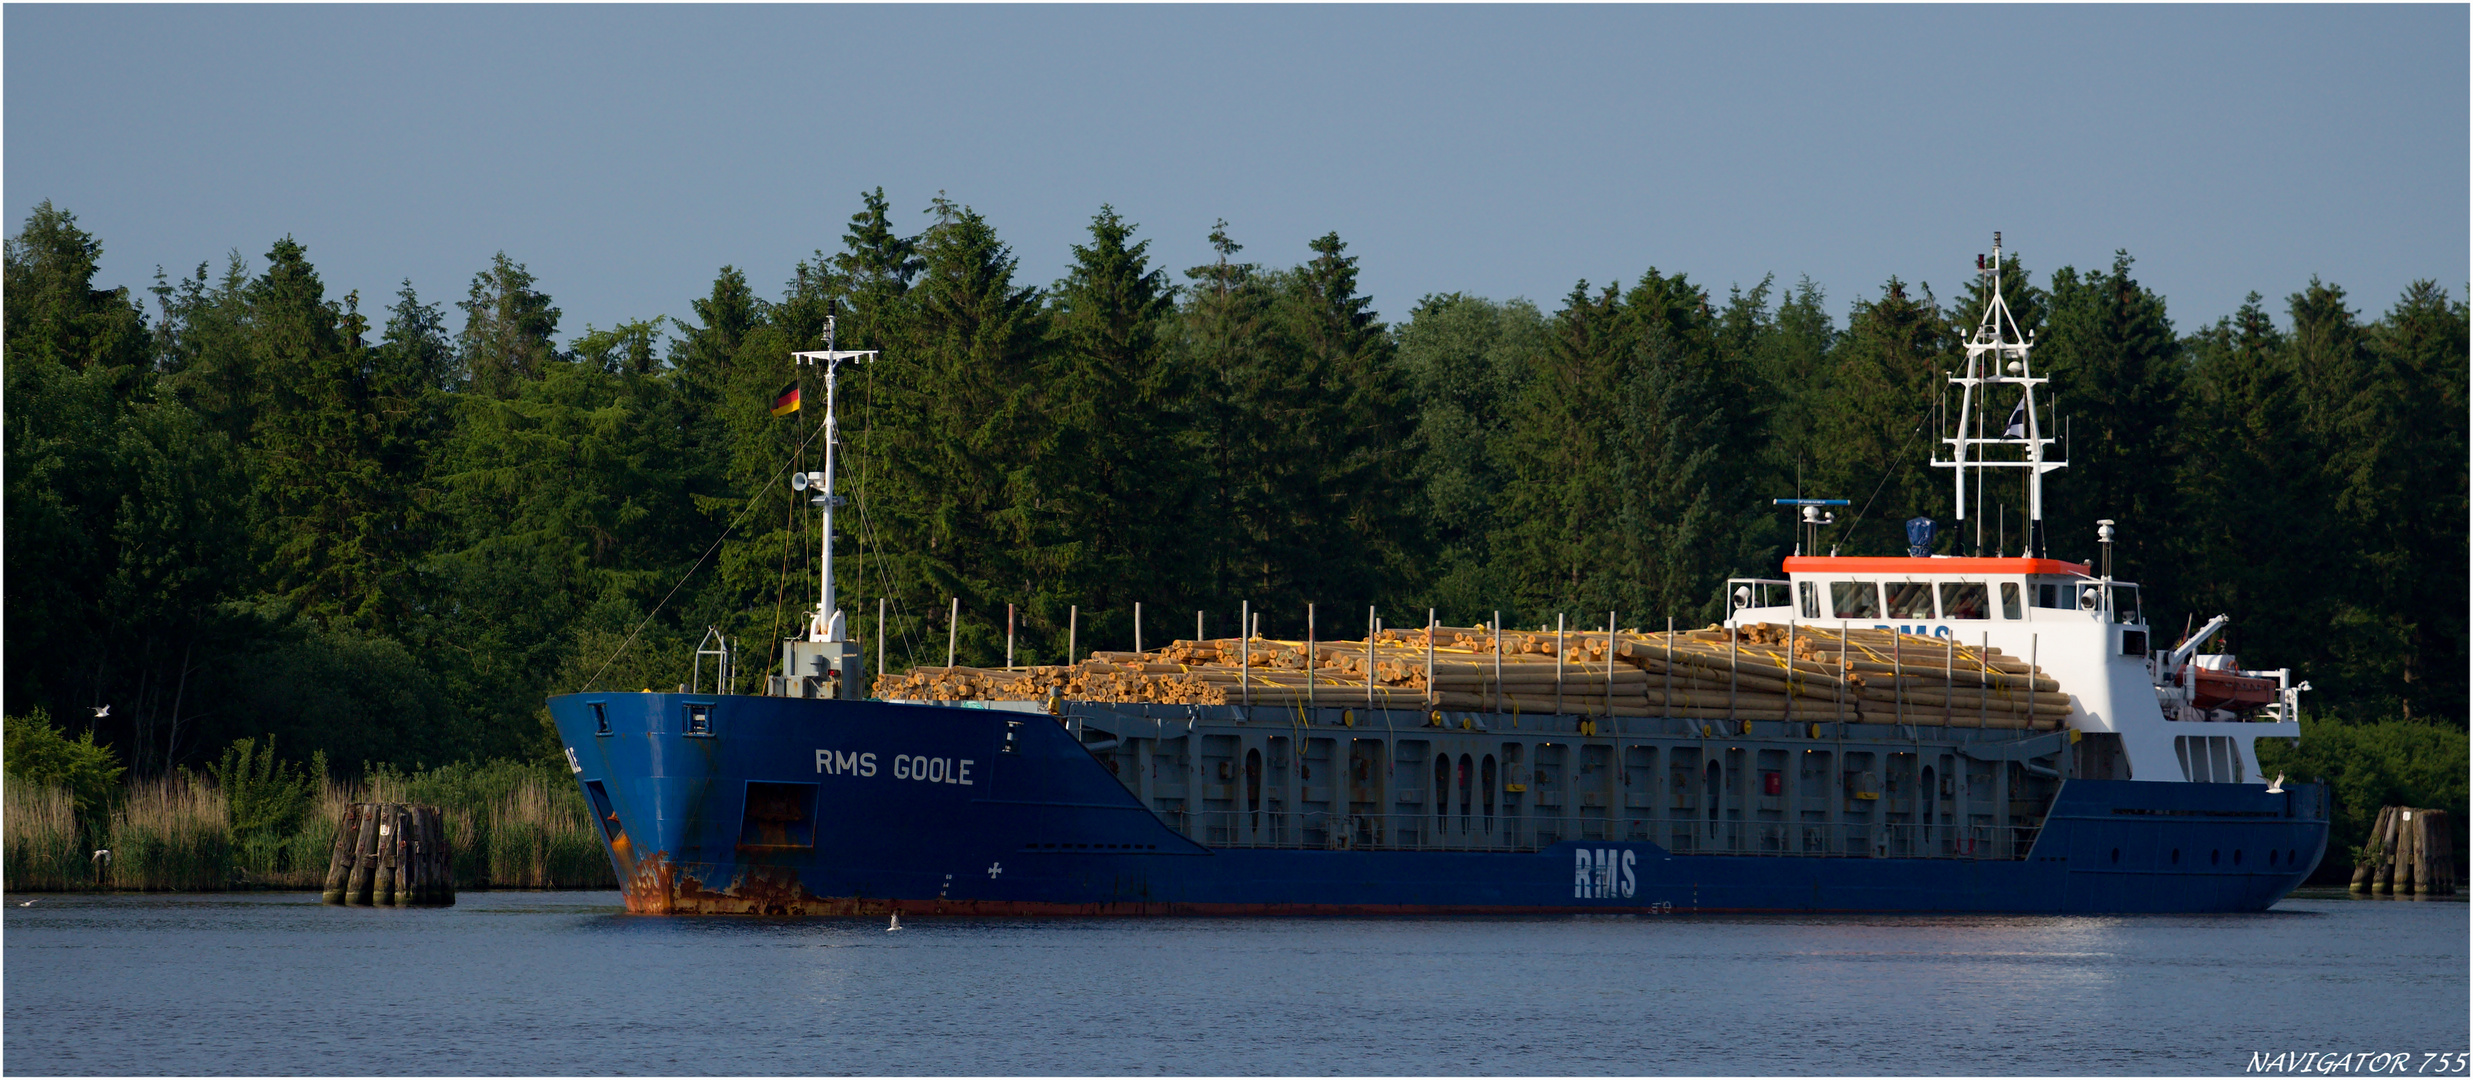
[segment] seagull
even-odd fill
[[[113,854],[110,849],[97,849],[90,858],[100,866],[108,867],[112,861]]]
[[[2266,788],[2266,793],[2273,794],[2279,794],[2283,793],[2282,785],[2285,775],[2279,772],[2279,776]]]
[[[91,707],[92,715],[97,719],[109,717],[111,706],[108,704],[99,706]]]
[[[33,900],[24,901],[18,905],[22,908],[29,908],[35,905],[39,897]]]
[[[897,931],[901,929],[898,912],[892,913],[890,923],[887,928],[887,932]]]

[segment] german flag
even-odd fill
[[[777,417],[784,416],[799,410],[801,403],[800,386],[794,382],[780,391],[771,408],[771,415]]]

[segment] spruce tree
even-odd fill
[[[1957,364],[1956,342],[1947,318],[1927,287],[1917,296],[1909,294],[1907,283],[1893,276],[1876,299],[1856,304],[1832,354],[1832,394],[1818,411],[1813,472],[1820,488],[1850,500],[1851,515],[1841,511],[1838,535],[1825,542],[1847,555],[1902,555],[1908,546],[1903,524],[1910,517],[1927,516],[1945,524],[1953,521],[1945,471],[1929,467],[1947,375]]]
[[[16,361],[45,360],[76,370],[96,366],[119,370],[117,391],[131,393],[149,359],[151,340],[142,307],[130,298],[127,287],[96,289],[92,281],[102,250],[100,242],[77,226],[75,215],[44,200],[31,212],[20,232],[8,240],[5,250],[4,286],[9,303],[0,318],[0,334],[10,357]]]
[[[474,392],[502,398],[512,395],[519,383],[542,376],[556,355],[555,336],[560,313],[548,297],[535,289],[536,281],[523,264],[511,261],[502,250],[494,255],[489,267],[475,274],[466,300],[457,304],[467,315],[460,343],[466,382]]]
[[[1273,564],[1267,549],[1279,516],[1271,482],[1277,461],[1273,412],[1283,395],[1273,379],[1273,360],[1282,337],[1271,315],[1273,292],[1260,266],[1234,259],[1243,249],[1220,219],[1208,237],[1217,258],[1185,272],[1190,283],[1177,322],[1175,346],[1180,366],[1194,374],[1194,434],[1201,447],[1207,507],[1199,538],[1207,553],[1207,594],[1267,611],[1266,625],[1287,625],[1291,607],[1301,603]]]
[[[2046,484],[2046,534],[2056,556],[2094,559],[2098,519],[2116,519],[2115,573],[2170,597],[2179,591],[2170,547],[2183,513],[2168,471],[2160,466],[2178,457],[2179,412],[2186,366],[2162,299],[2130,276],[2132,258],[2122,250],[2108,271],[2085,272],[2064,266],[2053,274],[2045,332],[2035,353],[2041,372],[2051,378],[2059,414],[2066,419],[2068,468]]]
[[[2321,642],[2334,599],[2326,559],[2336,533],[2325,511],[2329,498],[2316,447],[2307,434],[2299,376],[2286,340],[2253,291],[2236,313],[2188,338],[2191,373],[2180,422],[2185,433],[2175,478],[2184,510],[2175,531],[2183,592],[2169,600],[2183,614],[2158,613],[2159,642],[2176,644],[2185,627],[2218,613],[2232,616],[2231,636],[2260,663],[2301,665],[2324,654]],[[2208,649],[2222,652],[2230,642],[2215,642]]]
[[[922,271],[904,295],[902,319],[873,372],[873,418],[867,431],[874,538],[889,576],[883,588],[912,612],[911,633],[943,625],[946,599],[958,596],[968,616],[960,634],[969,655],[983,662],[1001,650],[1001,615],[991,624],[987,613],[1007,602],[1034,602],[1054,585],[1061,540],[1052,525],[1073,509],[1044,501],[1035,464],[1046,449],[1049,424],[1036,407],[1048,331],[1038,289],[1013,284],[1018,261],[981,214],[940,195],[928,210],[936,220],[917,242]]]
[[[1421,534],[1409,516],[1412,486],[1408,441],[1413,421],[1391,338],[1356,285],[1356,262],[1335,232],[1309,242],[1315,257],[1287,274],[1278,308],[1293,348],[1280,379],[1291,391],[1281,489],[1290,525],[1274,532],[1301,597],[1348,610],[1381,600],[1393,586],[1412,579],[1426,554]]]
[[[1193,448],[1178,439],[1190,406],[1188,381],[1165,340],[1175,309],[1175,287],[1147,260],[1148,241],[1132,241],[1134,227],[1105,205],[1090,223],[1090,243],[1073,245],[1074,262],[1049,296],[1056,339],[1041,399],[1052,429],[1053,452],[1038,463],[1047,497],[1073,509],[1075,521],[1053,523],[1079,543],[1062,566],[1056,600],[1104,613],[1127,609],[1136,601],[1180,606],[1194,595],[1179,573],[1199,556],[1191,523],[1201,489]],[[1053,636],[1069,613],[1044,607],[1031,612],[1041,639]]]
[[[1512,408],[1500,452],[1506,479],[1500,498],[1499,526],[1490,545],[1509,574],[1522,610],[1607,610],[1621,604],[1627,571],[1617,563],[1626,553],[1617,531],[1619,510],[1616,411],[1627,353],[1621,296],[1611,285],[1592,294],[1586,281],[1576,284],[1549,325],[1545,350]]]
[[[1437,606],[1459,620],[1502,604],[1514,597],[1511,578],[1500,571],[1488,538],[1501,524],[1498,502],[1509,473],[1494,451],[1508,430],[1510,411],[1545,346],[1546,318],[1526,301],[1494,302],[1457,293],[1425,296],[1397,331],[1399,362],[1414,401],[1416,425],[1412,438],[1417,513],[1437,554],[1420,606]]]

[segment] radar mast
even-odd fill
[[[2020,331],[2001,291],[2002,250],[2000,233],[1996,231],[1991,257],[1978,257],[1978,270],[1987,280],[1989,297],[1974,331],[1966,338],[1964,372],[1947,380],[1962,389],[1954,434],[1939,440],[1953,451],[1950,461],[1935,456],[1932,465],[1954,470],[1956,518],[1962,527],[1969,516],[1969,472],[1973,471],[1978,501],[1986,487],[1985,469],[2006,468],[2026,470],[2028,524],[2024,555],[2046,557],[2041,480],[2044,473],[2066,467],[2067,461],[2050,459],[2046,449],[2057,440],[2046,435],[2036,390],[2050,380],[2032,375],[2032,339]],[[1991,386],[2016,385],[2021,392],[1997,435],[1987,435]],[[1975,506],[1977,550],[1982,546],[1981,505]],[[1993,447],[2015,448],[1995,459]]]

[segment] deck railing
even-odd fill
[[[1560,843],[1643,841],[1657,844],[1679,855],[1746,855],[1873,858],[2023,859],[2033,844],[2037,826],[1888,823],[1799,823],[1771,821],[1462,815],[1402,814],[1334,814],[1326,812],[1203,811],[1165,815],[1194,841],[1216,848],[1281,848],[1315,850],[1534,852]]]

